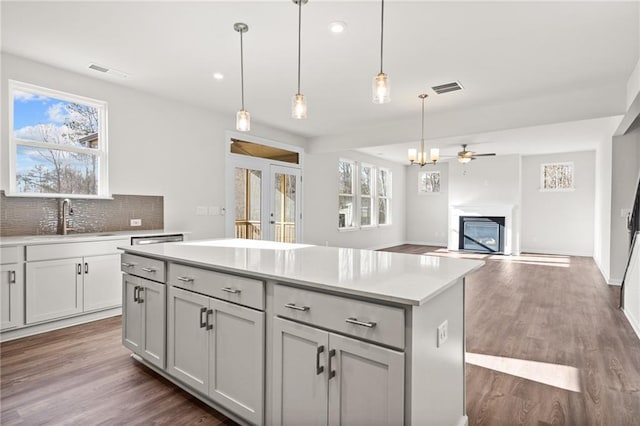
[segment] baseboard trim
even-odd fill
[[[369,247],[365,248],[368,250],[379,250],[391,247],[399,246],[405,244],[407,244],[403,242],[394,242],[396,243],[391,243],[377,246]]]
[[[0,333],[0,342],[4,342],[43,333],[82,324],[123,314],[122,313],[122,307],[118,307],[110,309],[62,319],[49,322],[23,326],[18,328],[5,330]]]
[[[567,256],[584,257],[593,257],[593,252],[588,252],[554,251],[550,250],[530,249],[520,247],[520,253],[542,254],[547,255]]]
[[[640,339],[640,323],[636,322],[634,318],[628,314],[626,310],[623,307],[622,311],[627,319],[632,328],[639,339]]]
[[[408,241],[403,244],[423,245],[439,247],[443,248],[447,248],[447,243],[445,242],[436,242],[430,241],[432,242],[424,241]]]
[[[610,279],[606,281],[608,285],[617,286],[621,286],[622,284],[622,280],[620,279]]]
[[[467,415],[463,415],[459,420],[457,424],[457,426],[468,426],[468,417]]]

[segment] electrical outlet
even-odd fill
[[[441,347],[444,344],[448,337],[448,320],[445,320],[437,329],[437,347]]]
[[[135,226],[141,226],[142,224],[142,220],[140,219],[131,219],[130,222],[130,226],[134,227]]]

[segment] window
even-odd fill
[[[553,191],[572,190],[574,189],[573,182],[573,162],[566,162],[560,163],[541,164],[541,190],[546,191]]]
[[[418,174],[418,193],[423,194],[427,193],[428,194],[434,193],[436,194],[440,193],[440,171],[420,171]]]
[[[378,225],[387,225],[391,224],[391,173],[389,169],[380,168],[378,171],[377,192],[378,202]]]
[[[80,195],[89,197],[108,196],[106,121],[107,107],[105,102],[99,101],[14,81],[9,81],[11,135],[10,140],[10,192],[14,194],[45,195]]]
[[[355,188],[355,163],[348,160],[340,160],[338,164],[339,186],[338,192],[339,204],[338,227],[342,229],[354,227],[354,216],[355,210],[354,206],[355,200],[354,194]]]
[[[338,229],[370,228],[379,225],[391,225],[391,171],[368,164],[355,162],[350,160],[339,160],[338,165],[339,184]]]

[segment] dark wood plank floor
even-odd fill
[[[592,258],[530,255],[517,257],[487,257],[487,265],[467,279],[467,351],[473,364],[467,364],[467,408],[470,425],[640,425],[640,342],[617,307],[619,289],[604,284]],[[25,424],[207,424],[216,425],[233,423],[130,358],[120,341],[120,316],[5,343],[0,346],[0,421],[2,425]],[[434,247],[404,245],[387,249],[407,253],[459,256]]]

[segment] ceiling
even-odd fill
[[[391,77],[391,103],[377,106],[371,102],[371,83],[379,69],[380,1],[335,1],[311,0],[302,8],[302,40],[301,91],[308,98],[308,120],[290,119],[291,98],[296,91],[297,51],[297,7],[289,0],[270,1],[126,2],[2,1],[2,51],[180,101],[202,106],[233,117],[240,106],[240,35],[232,29],[235,22],[246,22],[250,29],[244,36],[245,70],[245,103],[253,120],[312,139],[387,122],[411,119],[419,125],[420,107],[416,95],[425,90],[430,96],[427,101],[429,115],[450,114],[549,94],[560,95],[590,88],[624,87],[639,57],[638,2],[473,2],[387,1],[385,5],[384,71]],[[436,96],[428,87],[456,80],[464,86],[463,91]],[[87,69],[91,61],[129,74],[128,78],[109,77]],[[328,27],[332,21],[344,21],[348,26],[343,34],[332,34]],[[624,109],[623,91],[615,91],[617,109]],[[226,77],[218,82],[211,75],[219,71]],[[396,146],[393,152],[406,154],[406,146]],[[388,140],[389,145],[409,140]],[[461,140],[447,140],[453,146]]]

